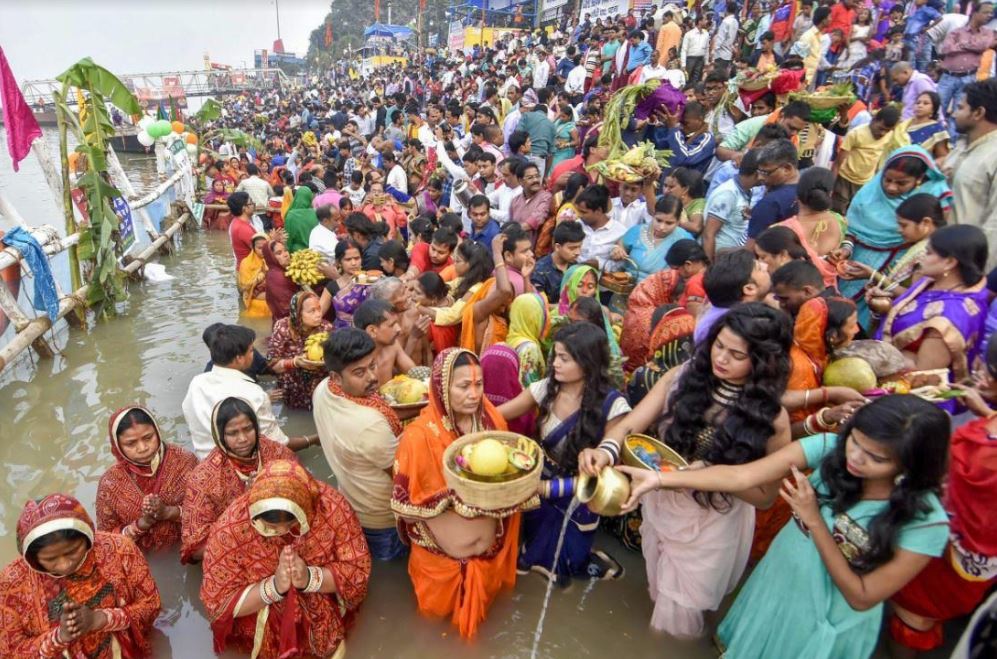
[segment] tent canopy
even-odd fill
[[[402,39],[406,39],[414,35],[413,29],[404,26],[392,25],[379,23],[375,23],[365,29],[364,34],[364,38],[376,37]]]

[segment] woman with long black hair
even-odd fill
[[[791,505],[796,523],[784,526],[719,627],[718,637],[726,648],[726,657],[866,657],[872,655],[878,640],[884,602],[911,581],[933,558],[942,554],[948,539],[948,520],[938,496],[946,470],[950,424],[947,414],[923,399],[908,394],[883,397],[857,411],[837,435],[815,435],[787,445],[765,458],[737,466],[718,465],[702,469],[658,473],[618,467],[634,480],[628,507],[635,507],[640,498],[656,488],[692,488],[698,491],[731,494],[783,481],[780,495]],[[815,469],[809,478],[800,472],[809,468]]]
[[[790,420],[780,401],[788,380],[791,325],[788,316],[761,303],[736,304],[719,320],[689,362],[668,372],[624,421],[611,428],[597,448],[585,450],[580,457],[580,469],[593,475],[618,458],[623,440],[630,433],[641,433],[660,420],[657,436],[691,463],[738,465],[775,452],[790,441]],[[734,495],[683,490],[656,493],[643,499],[642,548],[646,561],[650,591],[655,603],[651,626],[680,638],[701,637],[705,631],[703,612],[717,609],[726,594],[735,588],[746,565],[754,531],[755,507],[767,508],[776,497],[777,487],[767,485],[740,489]]]
[[[601,328],[583,320],[564,326],[556,333],[549,359],[550,369],[548,377],[533,383],[514,399],[500,406],[499,411],[508,421],[537,410],[537,434],[545,453],[541,508],[524,514],[524,528],[518,568],[521,572],[532,570],[548,575],[552,570],[561,584],[565,584],[574,576],[617,578],[622,575],[622,567],[604,552],[591,550],[600,517],[581,504],[573,513],[558,561],[554,564],[556,545],[566,512],[574,493],[574,476],[578,471],[578,458],[582,450],[596,446],[607,429],[619,423],[630,410],[630,406],[620,392],[613,387],[609,372],[610,360],[607,336]]]

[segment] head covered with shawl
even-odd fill
[[[895,214],[900,204],[914,194],[927,193],[937,197],[945,208],[951,204],[952,193],[944,175],[928,152],[920,145],[910,145],[898,149],[889,155],[883,168],[867,183],[861,187],[852,200],[847,213],[849,233],[867,245],[880,248],[900,246],[903,242],[898,229]],[[884,174],[899,166],[904,166],[903,161],[908,159],[919,162],[927,170],[920,182],[911,189],[895,196],[889,196],[884,189]]]
[[[509,314],[509,330],[505,341],[508,346],[515,350],[523,343],[529,341],[540,344],[549,331],[551,320],[547,301],[541,294],[533,293],[526,293],[516,297],[510,305]]]
[[[112,455],[130,473],[140,477],[151,478],[156,477],[165,455],[166,449],[159,426],[152,414],[147,408],[137,405],[133,405],[118,409],[109,419],[108,432]],[[137,462],[125,456],[120,443],[122,433],[140,426],[151,426],[156,438],[157,446],[154,454],[149,462]]]
[[[297,188],[294,193],[293,200],[285,214],[285,224],[292,219],[310,219],[317,223],[317,216],[315,211],[312,207],[312,202],[315,195],[308,186],[304,185]]]
[[[258,419],[252,407],[243,398],[229,397],[218,402],[212,410],[211,423],[212,437],[217,448],[230,462],[241,479],[247,482],[262,466],[262,457],[259,450],[259,443],[260,433]],[[243,433],[239,433],[239,444],[235,446],[230,446],[225,439],[226,425],[244,415],[253,429],[253,439],[251,447],[242,447]]]
[[[305,328],[303,322],[302,316],[305,302],[310,298],[318,299],[315,293],[309,290],[301,290],[294,294],[291,298],[289,305],[289,321],[290,327],[295,336],[302,338],[306,336],[311,330]]]
[[[586,276],[590,275],[595,286],[596,295],[595,299],[598,300],[598,271],[593,267],[582,264],[577,264],[570,267],[565,273],[562,280],[558,309],[560,316],[567,316],[570,308],[579,298],[581,285]],[[619,359],[622,353],[616,336],[612,329],[608,314],[603,307],[602,313],[603,321],[603,327],[607,335],[611,354],[614,359]]]
[[[477,356],[471,351],[460,348],[448,348],[438,354],[433,363],[430,382],[430,401],[429,406],[433,412],[440,417],[445,428],[452,432],[459,432],[456,416],[450,398],[450,390],[455,378],[455,371],[463,365],[480,370],[481,364]],[[480,405],[473,421],[473,431],[496,428],[493,418],[498,412],[486,397],[482,396]]]
[[[493,405],[498,406],[516,398],[523,390],[520,378],[520,360],[515,350],[505,345],[497,344],[486,349],[482,354],[480,360],[484,384],[485,396]],[[508,420],[509,430],[520,434],[529,435],[533,429],[535,416],[532,412],[518,418]]]
[[[57,493],[48,495],[40,499],[27,502],[18,519],[16,530],[17,549],[31,569],[44,574],[50,574],[37,561],[37,545],[32,552],[32,546],[50,534],[61,532],[74,532],[86,539],[89,551],[94,542],[95,527],[88,513],[79,501],[71,496]]]
[[[254,529],[263,537],[273,537],[286,534],[289,529],[281,529],[275,525],[283,518],[293,521],[289,532],[295,536],[301,536],[308,533],[318,491],[317,484],[304,468],[294,462],[282,460],[276,460],[268,463],[263,467],[250,487],[248,492],[249,514]]]
[[[274,321],[285,316],[289,307],[291,297],[298,291],[298,286],[287,276],[285,268],[277,259],[274,252],[278,245],[286,252],[286,245],[272,240],[264,250],[264,259],[267,267],[266,272],[266,302],[271,311]]]
[[[256,252],[257,241],[268,242],[268,237],[262,233],[256,233],[251,240],[251,250],[239,265],[238,274],[238,283],[242,293],[244,303],[247,309],[251,306],[252,302],[255,298],[259,275],[266,273],[268,268],[267,259]]]

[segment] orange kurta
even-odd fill
[[[251,477],[241,477],[231,458],[226,456],[216,446],[202,462],[195,467],[188,478],[181,516],[182,536],[181,562],[192,563],[194,553],[203,548],[211,526],[225,510],[232,501],[246,491],[251,481]],[[295,460],[294,453],[284,445],[263,437],[259,441],[260,464],[264,465],[275,460]]]
[[[166,444],[164,456],[155,476],[146,478],[133,473],[120,461],[108,469],[99,481],[96,498],[97,529],[112,533],[121,533],[124,527],[136,521],[142,514],[142,501],[147,494],[157,494],[166,506],[182,506],[189,476],[198,463],[193,453],[173,444]],[[181,535],[181,520],[164,520],[156,523],[148,532],[134,538],[137,545],[144,553],[180,543]]]

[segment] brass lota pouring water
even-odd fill
[[[602,516],[617,516],[621,514],[621,508],[630,496],[630,483],[627,477],[610,466],[606,466],[596,477],[583,473],[579,475],[576,485],[576,497],[583,503],[587,505],[592,512]]]

